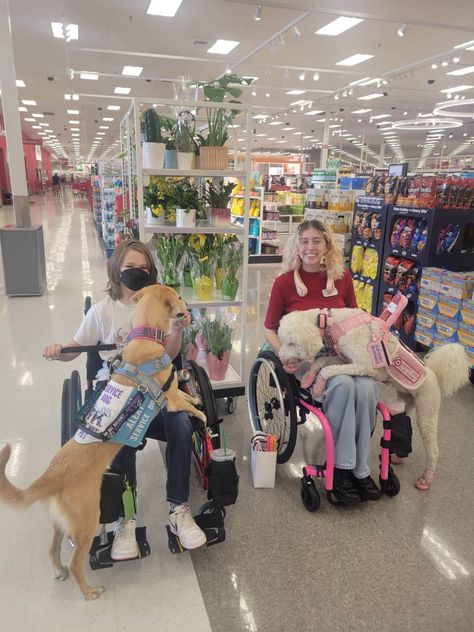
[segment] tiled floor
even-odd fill
[[[440,425],[440,458],[437,476],[430,493],[417,492],[412,483],[422,468],[424,456],[416,430],[413,455],[397,470],[402,486],[399,496],[347,510],[330,507],[324,498],[317,514],[306,513],[299,498],[299,479],[302,463],[314,462],[322,434],[311,421],[299,429],[297,448],[290,463],[278,467],[275,490],[254,490],[247,457],[250,432],[246,402],[240,397],[237,411],[225,421],[228,444],[237,452],[241,482],[238,503],[227,510],[225,543],[189,554],[173,556],[168,552],[163,525],[167,508],[163,496],[164,469],[157,445],[151,445],[139,456],[140,518],[147,526],[153,554],[147,559],[88,574],[108,588],[98,602],[84,603],[70,580],[64,583],[52,581],[47,556],[50,535],[49,520],[40,506],[20,515],[0,506],[2,545],[0,549],[0,606],[2,630],[179,630],[225,632],[307,631],[318,629],[341,631],[467,632],[473,629],[474,612],[473,585],[474,563],[473,525],[474,436],[472,431],[473,387],[468,384],[457,397],[443,403]],[[65,203],[47,197],[32,206],[33,222],[42,222],[45,230],[49,288],[44,297],[6,299],[0,287],[0,381],[1,438],[16,445],[8,473],[17,485],[26,486],[42,471],[59,444],[59,400],[62,381],[72,368],[83,369],[81,358],[69,364],[47,363],[40,356],[45,342],[68,339],[78,323],[85,294],[99,300],[105,280],[104,264],[85,205],[66,196]],[[250,267],[247,356],[252,360],[262,339],[261,326],[275,267]],[[195,508],[205,499],[196,479],[192,481],[192,504]],[[11,222],[11,211],[0,209],[0,224]],[[376,470],[378,437],[374,437],[372,465]]]

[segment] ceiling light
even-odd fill
[[[37,104],[38,103],[34,100],[22,100],[22,103],[25,105],[31,105],[36,106]]]
[[[131,90],[130,88],[122,87],[117,87],[114,89],[114,93],[117,94],[122,94],[127,95],[129,94]]]
[[[456,64],[460,62],[461,60],[460,56],[456,55],[455,55],[452,60],[453,63]]]
[[[465,66],[465,67],[457,69],[457,70],[446,73],[448,75],[453,75],[458,76],[470,74],[474,72],[474,66]]]
[[[306,114],[304,115],[315,115],[323,113],[323,111],[319,110],[312,110],[304,113]]]
[[[448,62],[445,60],[444,60],[441,62],[441,66],[444,67],[448,66]]]
[[[307,91],[305,90],[299,90],[295,89],[286,92],[287,95],[300,95],[305,93]]]
[[[101,125],[100,127],[99,125],[99,129],[109,129],[109,126],[105,126]]]
[[[472,89],[474,86],[472,85],[461,85],[452,88],[440,90],[442,91],[439,92],[444,93],[454,93]]]
[[[106,122],[110,122],[114,121],[114,118],[108,117],[103,117],[102,120]]]
[[[33,129],[41,129],[41,126],[37,125],[33,125],[32,128]]]
[[[99,76],[99,74],[94,72],[81,72],[80,74],[80,78],[86,80],[98,80]]]
[[[64,24],[60,22],[51,22],[53,37],[57,38],[64,39],[68,42],[74,39],[77,40],[78,38],[78,25],[74,24],[67,24],[65,27]]]
[[[274,126],[283,124],[283,122],[281,121],[272,121],[274,122],[270,122],[269,125],[273,125]]]
[[[232,74],[232,68],[229,66],[227,66],[225,72],[228,75]]]
[[[338,100],[339,99],[339,95],[336,93],[334,96],[334,100]]]
[[[116,111],[120,110],[121,106],[115,105],[108,105],[107,108],[107,110],[112,111]]]
[[[360,97],[358,97],[358,100],[371,100],[382,97],[385,95],[382,93],[374,93]]]
[[[385,118],[390,117],[393,115],[385,114],[380,114],[371,117],[372,120]]]
[[[259,114],[254,116],[253,115],[253,119],[258,120],[264,120],[269,117],[265,114]]]
[[[472,41],[465,42],[461,44],[454,47],[456,49],[458,49],[466,47],[474,44],[474,40],[470,40]]]
[[[319,79],[319,72],[314,72],[313,76],[313,80],[316,81],[320,80]]]
[[[255,21],[260,21],[262,18],[262,5],[260,4],[258,4],[256,8],[255,13],[253,17]]]
[[[266,92],[265,95],[268,99],[270,97],[270,93],[268,92]]]
[[[24,120],[28,122],[36,122],[36,119],[34,118],[25,118]]]
[[[292,37],[295,39],[299,38],[301,35],[301,33],[296,25],[295,24],[292,28]]]
[[[299,76],[299,80],[304,81],[306,77],[306,73],[304,70]]]
[[[78,101],[79,99],[79,95],[75,94],[64,94],[65,101],[66,100],[71,100]]]
[[[97,132],[97,136],[104,136],[105,134],[105,132]]]
[[[168,17],[174,17],[180,6],[183,0],[151,0],[148,8],[146,12],[147,14],[152,15]]]
[[[316,31],[315,34],[333,36],[337,36],[349,29],[355,26],[363,21],[362,19],[340,16],[325,26]]]
[[[69,123],[73,125],[80,124],[80,121],[78,120],[69,120]]]
[[[26,86],[23,80],[16,80],[16,87],[26,87]]]
[[[357,53],[336,63],[336,65],[349,66],[354,66],[374,57],[374,55],[364,54]]]
[[[217,54],[221,54],[223,55],[227,54],[237,47],[240,43],[239,41],[235,41],[222,39],[218,39],[207,51],[207,53]]]
[[[143,67],[135,66],[131,66],[125,65],[122,71],[122,75],[127,76],[131,76],[136,77],[140,76],[143,70]]]
[[[32,113],[32,117],[37,118],[44,118],[44,114],[40,113]]]
[[[252,96],[256,96],[257,92],[254,90],[252,90],[251,93]]]
[[[43,123],[39,123],[40,126],[45,127],[49,127],[50,125],[51,124],[47,123],[41,122]]]
[[[397,35],[402,38],[403,37],[405,36],[407,28],[406,24],[403,24],[397,31]]]
[[[26,112],[28,111],[26,107],[20,106],[18,109],[18,111],[22,112]]]
[[[72,109],[68,109],[66,110],[67,114],[72,115],[79,114],[79,110]]]
[[[438,67],[439,66],[435,63],[434,62],[431,66],[432,69],[436,70]]]
[[[372,111],[372,109],[360,109],[353,111],[350,113],[356,114],[360,114],[367,113]]]

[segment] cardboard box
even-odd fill
[[[418,309],[416,318],[417,322],[417,330],[418,328],[435,333],[436,331],[435,322],[436,324],[437,315],[432,311],[422,309]]]
[[[420,281],[420,291],[425,290],[435,293],[439,293],[441,285],[441,282],[444,271],[443,269],[434,267],[422,268],[422,273]]]
[[[434,293],[424,290],[420,292],[418,299],[418,305],[427,311],[431,311],[438,314],[438,306],[439,294]]]
[[[459,321],[454,319],[450,319],[439,314],[436,323],[436,327],[437,333],[439,338],[452,338],[456,340],[458,339],[457,330],[458,332],[458,325]]]
[[[415,340],[426,347],[431,348],[434,346],[435,335],[432,331],[426,330],[421,327],[417,325],[416,330],[414,336]]]
[[[437,310],[439,314],[450,319],[459,320],[460,316],[460,304],[457,300],[446,296],[442,298],[445,300],[441,300],[441,294],[440,299],[437,304]]]
[[[474,290],[474,273],[470,272],[457,272],[445,271],[442,277],[440,291],[439,289],[440,296],[456,299],[460,301],[463,299],[471,297]]]
[[[461,321],[460,320],[458,330],[458,336],[459,342],[468,348],[474,348],[474,327]]]
[[[460,311],[460,319],[462,322],[472,326],[474,326],[474,301],[469,299],[465,299],[461,302]]]

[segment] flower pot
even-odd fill
[[[192,343],[188,343],[186,346],[185,351],[185,359],[188,361],[195,361],[197,357],[198,351],[198,350],[197,346]]]
[[[194,152],[177,152],[177,161],[178,169],[183,170],[189,170],[193,169]]]
[[[170,226],[176,226],[176,209],[174,208],[169,208],[165,209],[165,219],[164,224]]]
[[[207,356],[207,360],[208,374],[210,379],[216,381],[223,381],[225,377],[229,364],[231,351],[229,350],[224,353],[222,359],[218,359],[212,352],[208,352]]]
[[[195,217],[196,213],[195,209],[188,209],[176,208],[176,227],[187,228],[195,227]]]
[[[228,169],[229,163],[228,149],[226,147],[214,146],[201,146],[200,151],[200,170],[223,170]]]
[[[219,291],[221,288],[222,280],[224,272],[225,271],[221,268],[216,268],[215,271],[215,275],[216,287]]]
[[[163,207],[146,207],[146,223],[149,225],[156,226],[163,225],[164,221],[165,213]]]
[[[217,226],[229,226],[231,223],[231,212],[229,208],[222,209],[216,208],[211,208],[211,217],[212,225]]]
[[[235,300],[239,285],[239,280],[234,277],[232,278],[223,278],[221,285],[222,299],[231,301]]]
[[[201,275],[194,278],[193,283],[195,292],[198,299],[202,301],[208,301],[212,299],[213,282],[211,278],[205,275]]]
[[[200,155],[195,155],[194,166],[195,169],[199,169],[201,168],[200,163]]]
[[[185,287],[193,287],[193,284],[190,270],[184,270],[183,274],[183,278]]]
[[[178,167],[178,152],[175,150],[165,150],[164,155],[164,168],[167,169],[177,169]]]
[[[164,161],[165,143],[142,142],[142,169],[163,169]]]

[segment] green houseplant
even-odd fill
[[[154,109],[148,109],[141,114],[142,150],[142,163],[143,169],[159,169],[163,168],[164,160],[165,143],[161,134],[161,120],[157,113]]]
[[[212,181],[207,181],[207,187],[203,197],[204,201],[211,208],[211,220],[214,225],[230,225],[230,211],[229,204],[234,186],[233,182],[225,184],[224,180],[220,180],[216,186]]]
[[[206,114],[208,130],[207,137],[197,134],[200,150],[200,169],[226,169],[228,165],[228,153],[224,146],[228,138],[228,128],[234,121],[239,111],[228,106],[220,108],[206,108]],[[205,101],[223,103],[227,97],[231,97],[226,104],[237,104],[241,102],[237,100],[241,95],[243,90],[237,85],[249,85],[252,80],[248,78],[241,78],[234,74],[226,75],[212,82],[202,82],[198,84],[203,90]]]
[[[173,199],[176,210],[176,225],[179,227],[191,227],[195,226],[196,215],[201,206],[198,188],[187,179],[183,178],[174,183],[173,195]]]
[[[212,320],[205,316],[201,323],[201,330],[206,341],[208,373],[211,380],[218,381],[224,380],[229,364],[232,347],[232,327],[219,318]]]
[[[174,288],[178,288],[181,283],[183,263],[183,256],[185,252],[185,244],[182,236],[178,234],[172,235],[155,235],[154,242],[157,259],[157,263],[158,275],[161,283]]]
[[[243,244],[238,241],[224,244],[221,289],[223,300],[235,300],[239,284],[239,280],[237,276],[238,271],[243,262]]]

